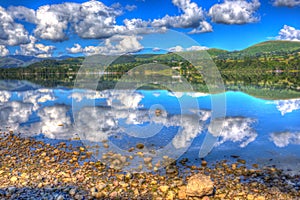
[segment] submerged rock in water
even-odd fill
[[[186,195],[192,197],[200,197],[207,196],[212,194],[214,189],[214,185],[210,177],[203,174],[196,174],[190,178],[186,187]]]
[[[140,143],[139,142],[136,146],[137,149],[143,149],[144,148],[144,144]]]
[[[162,113],[162,110],[158,109],[155,110],[155,114],[158,118]]]

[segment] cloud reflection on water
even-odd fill
[[[223,128],[221,133],[216,133],[214,132],[212,127],[209,127],[208,131],[209,130],[211,134],[215,136],[219,136],[219,142],[215,145],[217,146],[222,144],[225,142],[230,142],[239,143],[239,147],[244,147],[255,140],[257,136],[258,135],[256,131],[251,127],[255,121],[254,119],[242,117],[227,117],[223,122]],[[211,125],[213,124],[212,122]]]
[[[57,139],[68,139],[76,136],[80,132],[84,133],[85,139],[97,141],[107,139],[110,134],[116,134],[120,132],[124,132],[134,137],[140,137],[144,134],[144,138],[152,136],[162,130],[163,127],[180,127],[178,133],[172,140],[173,147],[182,148],[188,145],[196,137],[200,134],[208,131],[213,135],[220,136],[217,146],[221,145],[227,142],[233,142],[242,148],[255,141],[259,134],[255,129],[255,124],[260,119],[251,118],[244,116],[237,117],[231,116],[226,117],[223,126],[223,131],[220,133],[214,133],[209,125],[211,113],[208,109],[192,110],[184,114],[171,114],[162,108],[160,115],[155,116],[155,109],[161,107],[146,108],[142,101],[150,96],[145,97],[143,92],[137,92],[130,95],[125,91],[114,91],[110,90],[100,91],[87,91],[83,90],[67,91],[61,91],[57,89],[37,89],[39,90],[17,91],[0,91],[0,111],[1,129],[8,127],[13,130],[32,136],[42,133],[47,137]],[[290,144],[300,144],[299,134],[296,132],[281,132],[280,133],[270,133],[270,140],[278,147],[284,147]],[[209,94],[195,93],[175,93],[155,91],[155,95],[151,95],[154,99],[165,98],[207,98]],[[300,99],[282,100],[273,102],[282,114],[290,113],[300,108]],[[73,99],[79,106],[74,119],[76,123],[74,124],[71,111],[72,104],[70,99]],[[93,101],[96,100],[101,100],[106,103],[96,106],[90,102],[86,103],[87,100]]]
[[[296,145],[300,144],[300,132],[294,132],[284,131],[286,132],[281,132],[271,133],[270,135],[270,139],[277,147],[281,147],[282,148],[288,146],[290,144],[296,144]]]
[[[300,99],[292,99],[290,100],[280,100],[273,102],[275,103],[277,108],[281,113],[283,116],[288,113],[290,113],[296,110],[299,110],[300,108]]]

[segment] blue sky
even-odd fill
[[[166,52],[161,50],[178,51],[195,50],[209,48],[220,48],[228,50],[240,50],[256,43],[272,39],[300,41],[300,0],[214,0],[210,1],[200,0],[114,0],[92,1],[72,0],[68,2],[57,0],[44,0],[40,1],[24,0],[15,1],[10,0],[0,2],[0,56],[14,54],[43,57],[66,55],[80,56],[99,53],[110,54],[119,54],[133,52],[150,52],[155,48],[156,52]],[[174,30],[172,32],[166,30]]]

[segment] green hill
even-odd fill
[[[273,41],[268,41],[256,44],[245,49],[241,51],[242,53],[252,55],[263,53],[288,52],[296,51],[299,50],[300,52],[300,42],[292,41],[285,41],[275,40]]]
[[[210,56],[214,57],[222,55],[228,53],[228,51],[226,50],[214,48],[210,48],[212,49],[205,50],[210,54]]]

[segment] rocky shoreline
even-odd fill
[[[152,173],[127,173],[107,167],[99,161],[91,161],[91,153],[83,147],[73,147],[62,142],[52,145],[30,138],[24,138],[12,133],[1,133],[0,138],[0,199],[51,199],[56,200],[75,199],[171,199],[255,199],[259,200],[268,199],[299,199],[300,193],[300,175],[290,176],[273,167],[261,167],[255,164],[250,168],[246,166],[246,161],[237,157],[235,163],[229,163],[225,160],[214,163],[212,167],[208,167],[206,161],[202,161],[201,166],[187,166],[183,160]]]

